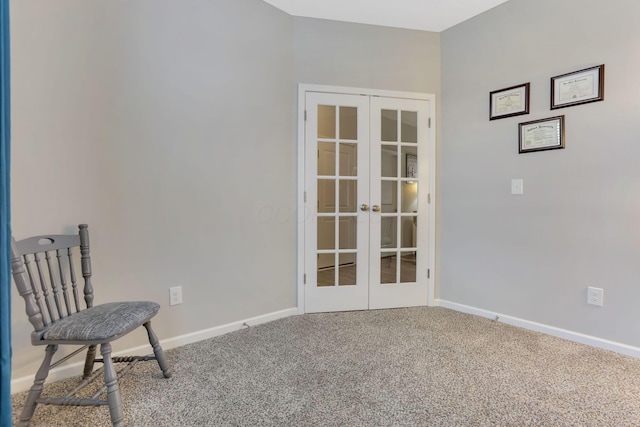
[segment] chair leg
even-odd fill
[[[94,364],[96,352],[96,345],[90,345],[86,356],[82,379],[84,379],[88,378],[93,371]]]
[[[58,345],[48,345],[45,350],[45,356],[43,361],[35,376],[34,384],[32,386],[29,392],[23,409],[20,416],[18,425],[19,427],[28,426],[36,408],[37,402],[42,392],[44,383],[48,375],[52,359],[58,348]]]
[[[107,390],[107,398],[109,405],[110,417],[114,427],[124,426],[123,419],[124,418],[119,387],[117,380],[117,374],[111,356],[111,343],[102,343],[100,349],[104,363],[104,379]]]
[[[172,374],[167,361],[166,357],[157,337],[151,327],[151,321],[148,322],[143,325],[147,330],[149,341],[153,349],[155,356],[160,368],[162,370],[164,378],[170,378]]]

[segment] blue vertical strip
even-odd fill
[[[10,241],[11,237],[10,224],[10,102],[10,61],[9,18],[9,0],[0,0],[0,426],[12,426],[10,385],[11,379],[11,319],[10,310],[11,294],[10,257]]]

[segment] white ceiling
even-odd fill
[[[263,0],[266,2],[286,12],[291,15],[386,26],[439,32],[459,23],[507,1],[508,0]]]

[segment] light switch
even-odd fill
[[[522,195],[523,193],[523,179],[512,179],[511,184],[511,194],[516,195]]]

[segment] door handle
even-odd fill
[[[368,211],[369,209],[369,205],[365,204],[361,204],[360,206],[360,210],[363,211]]]
[[[381,207],[378,205],[373,205],[372,207],[372,211],[375,212],[379,212],[381,211]]]

